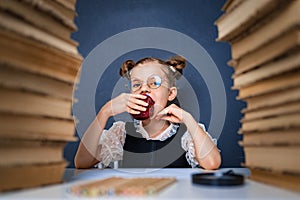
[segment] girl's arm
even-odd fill
[[[140,99],[145,99],[146,97],[145,95],[135,94],[128,94],[124,93],[111,100],[103,106],[92,123],[90,125],[86,131],[81,139],[74,161],[76,168],[89,168],[101,161],[99,157],[101,151],[101,147],[98,143],[104,129],[109,118],[110,117],[121,113],[126,112],[133,114],[139,114],[139,110],[145,110],[145,106],[147,106],[146,102]]]
[[[221,164],[221,157],[218,149],[214,143],[199,125],[194,119],[192,115],[191,114],[184,111],[183,113],[184,117],[183,118],[183,122],[186,126],[188,131],[193,139],[196,157],[197,162],[198,161],[199,165],[203,167],[204,169],[208,169],[211,170],[219,168]]]
[[[210,170],[219,168],[221,161],[221,157],[219,152],[216,146],[213,142],[195,120],[191,114],[185,111],[177,106],[173,104],[161,111],[157,116],[157,118],[169,121],[175,123],[184,123],[193,140],[195,149],[196,159],[200,165],[205,169],[210,169]]]
[[[97,158],[101,149],[98,145],[98,142],[100,138],[108,119],[110,115],[108,111],[108,103],[101,108],[101,109],[96,117],[90,125],[86,131],[81,139],[79,146],[76,153],[74,162],[76,168],[89,168],[93,166],[99,162],[99,158]]]

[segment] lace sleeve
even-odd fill
[[[195,149],[193,140],[191,136],[187,130],[183,136],[182,135],[181,143],[182,147],[186,152],[186,158],[188,162],[191,166],[193,168],[197,167],[199,164],[195,157]],[[213,141],[214,144],[217,145],[217,139],[211,137],[211,136],[206,130],[204,125],[200,123],[198,123],[198,124],[212,141]]]
[[[123,147],[125,140],[126,133],[125,128],[125,122],[124,122],[118,121],[120,122],[115,122],[109,130],[105,130],[103,131],[99,141],[98,145],[101,146],[101,151],[99,157],[100,157],[100,161],[105,167],[109,165],[112,162],[119,160],[121,160],[123,156]]]

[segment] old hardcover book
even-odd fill
[[[31,140],[24,140],[0,139],[0,166],[12,166],[16,165],[37,164],[43,164],[56,162],[60,162],[64,161],[63,154],[63,150],[66,142],[62,142]]]
[[[13,89],[17,89],[26,91],[30,91],[39,94],[46,95],[69,101],[72,101],[73,85],[72,83],[69,83],[52,78],[42,75],[31,73],[18,69],[6,66],[0,65],[0,87],[4,87]]]
[[[241,128],[241,132],[263,131],[266,131],[275,129],[294,128],[300,128],[300,114],[299,112],[297,113],[293,113],[267,118],[257,119],[249,121],[243,121]]]
[[[231,44],[232,56],[233,59],[238,59],[251,52],[257,49],[271,41],[291,29],[300,25],[300,0],[291,1],[291,2],[284,10],[280,11],[274,19],[270,19],[267,23],[263,24],[256,30],[252,33],[249,33],[246,37]],[[272,1],[273,4],[279,3],[279,1],[275,0],[277,1]],[[288,4],[290,2],[284,2],[284,4]],[[252,10],[254,13],[254,9],[249,9]],[[256,1],[252,3],[257,3]],[[265,2],[264,0],[260,2]]]
[[[282,129],[280,130],[262,131],[243,133],[243,140],[238,143],[242,146],[292,146],[300,145],[300,135],[299,133],[300,129]]]
[[[60,0],[51,0],[53,1],[45,0],[20,0],[23,2],[29,4],[34,7],[35,7],[43,12],[48,14],[65,24],[65,25],[76,29],[76,26],[74,22],[74,19],[76,15],[75,8],[75,2],[77,1],[64,0],[66,1]]]
[[[282,90],[269,93],[258,96],[253,97],[245,99],[245,100],[247,103],[247,108],[248,110],[252,110],[266,107],[270,107],[275,106],[286,103],[298,101],[300,100],[300,87],[294,87],[287,90]]]
[[[0,18],[2,19],[0,22],[0,28],[8,30],[14,32],[24,37],[33,39],[40,42],[50,46],[59,50],[64,51],[70,54],[74,55],[78,55],[77,46],[77,42],[73,41],[67,41],[54,36],[54,35],[48,33],[20,19],[15,17],[7,12],[0,11]]]
[[[300,192],[300,183],[299,185],[300,179],[300,174],[283,173],[270,170],[263,169],[259,168],[251,168],[251,174],[250,179],[268,184],[270,184],[279,187],[288,189],[288,190]]]
[[[67,164],[64,160],[63,155],[64,145],[69,141],[76,141],[74,134],[75,130],[74,121],[71,116],[72,94],[72,87],[75,82],[82,60],[77,49],[78,43],[70,38],[71,32],[78,29],[73,21],[76,15],[75,8],[75,0],[1,0],[0,6],[0,102],[0,191],[32,187],[61,182],[63,173]]]
[[[77,0],[53,0],[55,1],[59,4],[60,4],[66,8],[70,10],[75,11],[76,1]]]
[[[18,1],[16,0],[4,0],[0,1],[0,9],[11,12],[12,13],[21,18],[25,21],[37,27],[58,37],[64,39],[68,41],[72,41],[70,37],[72,32],[76,31],[76,29],[77,28],[68,26],[62,23],[58,20],[54,18],[50,15],[38,9],[27,3]]]
[[[71,114],[71,110],[72,102],[44,95],[42,95],[30,92],[11,89],[1,88],[0,86],[0,97],[1,101],[0,108],[0,112],[9,113],[31,115],[51,117],[56,118],[67,119],[72,120]]]
[[[252,168],[257,167],[276,171],[285,172],[296,173],[300,173],[300,161],[298,158],[300,151],[300,146],[244,146],[245,156],[245,165],[248,167]]]
[[[0,166],[1,173],[0,174],[0,191],[4,191],[16,189],[35,187],[44,185],[49,184],[61,183],[64,171],[67,164],[66,162],[59,162],[57,163],[44,164],[28,165],[2,166]]]
[[[238,6],[240,5],[238,4],[240,4],[245,0],[227,0],[221,9],[222,11],[228,13],[232,11]]]
[[[292,102],[278,105],[264,108],[251,110],[247,108],[242,110],[242,113],[244,113],[244,116],[242,120],[240,121],[242,122],[260,119],[264,118],[268,118],[282,115],[287,114],[300,112],[300,102],[298,101],[294,101],[296,102]]]
[[[234,83],[232,89],[238,89],[242,87],[244,87],[267,78],[285,73],[289,71],[295,70],[300,68],[300,52],[298,51],[283,57],[281,59],[273,60],[257,68],[246,73],[241,74],[233,79]]]
[[[246,55],[240,59],[238,60],[233,60],[228,63],[230,65],[234,67],[235,71],[233,78],[235,78],[241,74],[251,70],[285,54],[288,54],[290,50],[291,52],[299,47],[300,40],[300,36],[299,29],[297,28],[286,33],[279,37],[274,39],[273,41],[254,51]]]
[[[47,45],[30,39],[11,32],[0,29],[0,64],[12,66],[12,67],[29,71],[32,73],[40,74],[71,83],[74,83],[76,77],[82,60],[82,56],[78,55],[69,54],[65,52],[51,47]]]
[[[28,139],[26,140],[33,139],[58,140],[64,140],[62,141],[73,140],[74,142],[74,136],[75,128],[73,120],[65,120],[53,118],[49,118],[29,115],[17,115],[5,113],[0,113],[0,138],[11,138]]]
[[[300,87],[300,72],[299,70],[297,71],[291,71],[291,72],[272,77],[271,78],[260,81],[239,89],[239,94],[237,98],[237,99],[241,100],[242,99],[246,99],[250,97],[258,96],[264,94],[276,91],[284,90],[288,90],[290,88],[296,87]]]
[[[262,1],[243,1],[230,12],[226,13],[218,19],[215,23],[218,29],[218,36],[217,41],[228,41],[239,35],[253,25],[259,20],[271,12],[283,2],[279,0],[275,1],[269,0]]]

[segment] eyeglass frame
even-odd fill
[[[163,85],[163,80],[165,80],[158,75],[152,75],[148,77],[146,82],[147,84],[147,86],[151,89],[157,89]],[[131,79],[129,82],[129,87],[132,92],[135,92],[141,89],[145,83],[145,81],[144,81],[137,79],[133,81],[139,81],[137,82],[141,85],[137,87],[139,88],[133,89],[131,88],[133,88],[132,84],[133,86]],[[152,78],[154,78],[152,77],[159,78],[160,83],[159,84],[158,86],[154,86],[150,84],[152,83],[149,83],[149,80]],[[156,81],[157,81],[157,79],[153,80]]]

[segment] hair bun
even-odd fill
[[[181,76],[186,65],[186,59],[184,57],[177,55],[173,57],[166,61],[167,64],[173,67],[176,71],[175,73],[178,72],[180,73],[178,75],[176,75],[177,80]]]
[[[122,65],[120,69],[120,73],[119,71],[121,77],[124,77],[129,78],[129,73],[131,69],[135,66],[135,62],[132,60],[129,60],[125,61]]]

